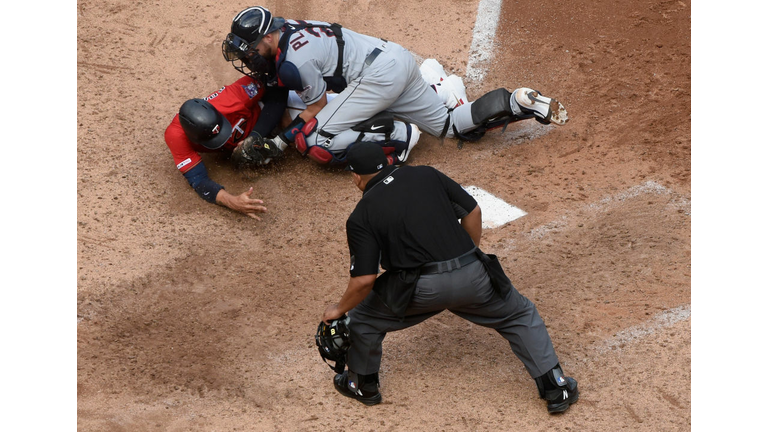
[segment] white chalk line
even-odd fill
[[[691,317],[691,306],[688,304],[663,311],[644,324],[630,327],[620,331],[613,336],[595,345],[594,350],[601,354],[611,351],[612,352],[620,351],[637,341],[652,335],[679,322],[687,320]]]
[[[610,196],[603,198],[598,201],[586,205],[585,208],[594,211],[606,211],[611,208],[615,207],[630,199],[643,195],[669,195],[674,197],[667,205],[671,210],[683,210],[686,215],[690,216],[691,210],[691,204],[690,199],[679,194],[651,180],[642,184],[631,187],[626,190]],[[565,214],[554,220],[533,229],[527,235],[531,238],[536,239],[540,239],[547,235],[551,232],[564,227],[570,222],[573,212],[565,212]]]
[[[620,351],[638,340],[652,335],[679,322],[690,319],[691,313],[691,304],[681,306],[663,311],[652,318],[646,323],[636,326],[630,327],[618,332],[611,337],[595,344],[592,348],[600,354]],[[690,199],[680,195],[673,191],[651,180],[613,195],[608,196],[594,203],[586,204],[587,209],[599,211],[606,211],[628,200],[644,195],[670,195],[674,198],[668,205],[675,209],[682,209],[687,210],[686,214],[690,216]],[[569,223],[572,213],[568,212],[555,220],[531,230],[528,236],[535,239],[539,239],[547,235],[554,230],[564,227]]]
[[[478,5],[475,24],[473,31],[473,37],[465,77],[470,80],[478,81],[484,78],[489,63],[492,57],[494,43],[501,7],[501,0],[481,0]]]

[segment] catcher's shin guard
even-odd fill
[[[579,393],[577,382],[574,378],[564,376],[562,369],[559,364],[542,376],[534,378],[541,398],[547,400],[547,408],[549,413],[560,413],[566,411],[570,406],[578,401]]]
[[[500,88],[485,94],[473,102],[471,110],[472,120],[476,125],[482,125],[497,118],[516,115],[511,106],[511,93],[504,88]]]
[[[503,88],[496,89],[482,96],[472,104],[472,122],[489,129],[514,121],[532,118],[543,124],[549,124],[564,125],[569,119],[566,111],[562,104],[555,99],[544,96],[538,91],[523,87],[517,89],[511,93]]]
[[[455,137],[465,141],[476,141],[483,137],[487,130],[506,125],[510,122],[533,117],[533,115],[523,116],[516,115],[511,104],[511,93],[503,88],[499,88],[483,95],[474,102],[457,107],[452,113],[453,120],[453,133]],[[521,114],[520,110],[516,110]]]

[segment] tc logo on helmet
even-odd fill
[[[212,132],[213,135],[217,135],[220,131],[220,124],[219,126],[218,124],[213,127]]]

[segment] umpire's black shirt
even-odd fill
[[[458,221],[474,210],[478,203],[460,185],[436,169],[426,166],[387,166],[368,182],[361,199],[347,221],[346,229],[351,258],[350,273],[352,277],[378,273],[379,265],[386,270],[400,270],[417,268],[427,263],[448,260],[458,257],[474,248],[474,242]]]

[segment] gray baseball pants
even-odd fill
[[[349,370],[362,375],[379,372],[382,353],[382,343],[387,333],[411,327],[447,309],[451,312],[476,324],[496,330],[508,341],[514,353],[523,363],[532,378],[541,376],[557,365],[558,360],[546,327],[534,304],[515,289],[504,300],[495,292],[483,265],[479,260],[452,271],[438,274],[422,275],[417,284],[414,295],[402,321],[385,306],[373,291],[357,306],[350,311],[350,348],[347,361]]]
[[[426,133],[439,137],[446,125],[446,120],[450,118],[449,126],[455,123],[461,132],[477,127],[471,121],[471,103],[463,105],[450,113],[433,89],[424,80],[415,59],[411,53],[396,43],[388,42],[385,49],[370,66],[366,68],[361,76],[348,84],[347,88],[332,100],[315,116],[318,122],[317,131],[306,138],[309,145],[320,145],[334,153],[344,152],[358,134],[349,129],[383,111],[389,111],[402,121],[415,124]],[[391,139],[405,141],[405,128],[396,128]],[[336,137],[328,139],[317,132],[321,130]],[[453,137],[453,127],[448,127],[446,137]],[[380,137],[368,138],[377,142]]]

